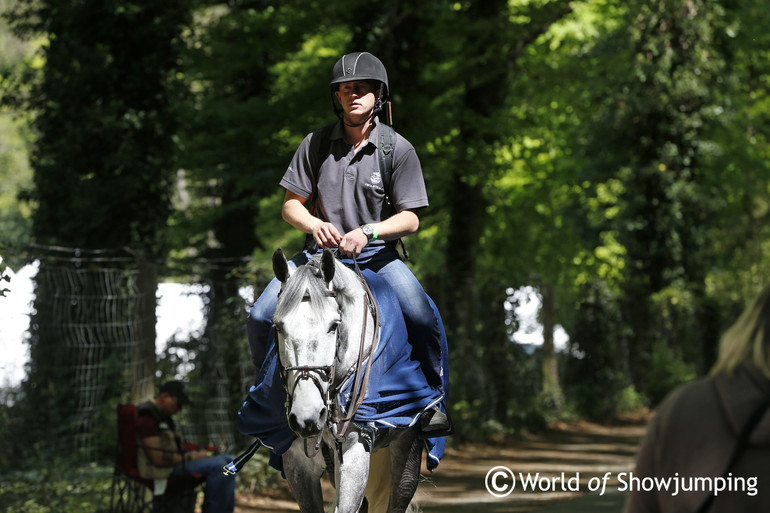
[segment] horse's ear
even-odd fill
[[[273,269],[276,276],[280,282],[285,283],[288,278],[290,273],[288,263],[284,254],[281,248],[278,248],[274,253],[272,259]]]
[[[335,258],[333,252],[327,249],[324,249],[321,260],[321,266],[324,278],[327,284],[331,282],[334,276],[335,270]]]

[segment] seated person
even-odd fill
[[[233,513],[235,500],[235,477],[223,475],[222,467],[233,459],[227,455],[209,456],[207,450],[185,451],[176,430],[172,416],[182,411],[183,406],[191,404],[185,391],[184,384],[178,381],[169,381],[161,386],[158,393],[153,400],[143,403],[137,407],[137,436],[141,449],[138,453],[138,464],[141,477],[156,480],[164,480],[175,475],[200,474],[206,479],[205,497],[201,513]],[[156,483],[156,494],[163,493]]]

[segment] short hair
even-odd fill
[[[184,382],[173,380],[164,383],[159,388],[159,394],[167,393],[171,396],[177,398],[178,402],[180,408],[186,405],[191,405],[193,404],[188,395]]]
[[[747,360],[752,361],[770,380],[770,285],[768,285],[760,293],[752,303],[747,307],[736,321],[721,337],[719,353],[716,363],[711,371],[711,375],[724,374],[731,375],[740,364]]]

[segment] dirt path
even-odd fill
[[[643,421],[610,426],[582,422],[576,424],[555,425],[541,433],[508,442],[481,445],[473,444],[450,445],[439,467],[432,475],[423,470],[424,479],[419,486],[415,498],[424,513],[514,513],[536,511],[551,513],[566,511],[573,513],[588,512],[620,512],[624,496],[619,491],[618,474],[632,470],[635,455],[645,428]],[[236,513],[284,513],[299,510],[288,494],[283,498],[271,498],[239,495]],[[503,493],[511,486],[511,472],[515,482],[513,492],[504,497],[495,497],[486,489],[485,478],[493,467],[505,467],[495,483]],[[521,481],[529,479],[529,484]]]

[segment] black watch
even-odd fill
[[[363,232],[367,237],[369,242],[378,238],[378,233],[374,230],[373,226],[369,224],[366,224],[361,227]]]

